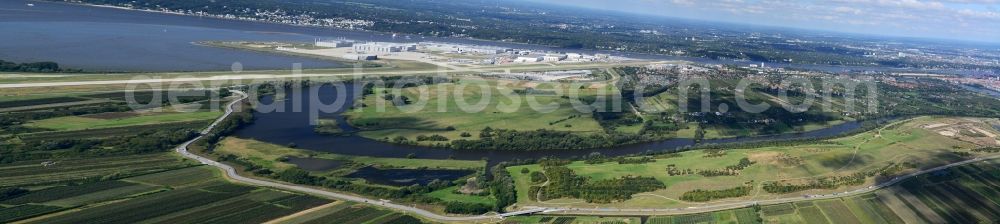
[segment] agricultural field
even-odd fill
[[[22,140],[27,141],[57,140],[70,139],[97,139],[106,138],[109,136],[125,136],[143,132],[161,129],[189,129],[194,130],[202,128],[209,124],[212,120],[199,120],[195,121],[185,122],[163,123],[144,125],[139,125],[98,129],[88,129],[73,131],[45,132],[28,133],[17,136]]]
[[[841,198],[815,201],[809,201],[763,206],[760,214],[764,223],[786,223],[791,222],[804,223],[904,223],[904,221],[894,212],[887,207],[885,203],[877,198],[876,194],[870,193],[861,195]]]
[[[156,185],[174,188],[197,184],[221,178],[220,174],[214,170],[216,168],[205,166],[199,166],[195,167],[168,171],[129,178],[123,180],[130,182],[141,183],[151,185]]]
[[[414,224],[425,223],[422,220],[409,215],[368,207],[348,202],[343,202],[339,201],[317,207],[295,214],[272,220],[271,223],[284,224],[307,224],[338,223],[361,223],[384,224]]]
[[[547,224],[642,224],[640,217],[623,217],[611,216],[607,217],[591,216],[517,216],[508,218],[501,222],[503,224],[534,224],[538,223]]]
[[[220,178],[217,170],[200,166],[173,170],[118,180],[98,180],[81,184],[38,186],[31,188],[25,193],[0,201],[2,205],[11,207],[3,208],[5,222],[26,219],[26,223],[132,223],[138,221],[144,221],[154,223],[192,223],[213,220],[220,222],[262,222],[277,218],[331,202],[330,200],[292,193],[229,183]]]
[[[187,161],[176,155],[169,153],[122,156],[112,156],[95,158],[64,159],[23,161],[6,164],[0,164],[0,176],[4,176],[4,181],[0,182],[0,187],[12,186],[39,185],[87,180],[88,179],[99,179],[107,177],[140,175],[185,167],[194,165],[194,162]]]
[[[997,166],[997,161],[993,160],[941,171],[907,181],[889,190],[896,193],[878,195],[895,201],[890,208],[894,211],[903,210],[902,214],[908,214],[904,220],[923,220],[929,222],[935,222],[940,221],[956,223],[971,223],[995,220],[1000,216],[1000,193],[996,190],[1000,188],[1000,170]],[[912,212],[905,212],[905,210],[912,210]]]
[[[10,164],[0,167],[0,174],[5,176],[2,189],[21,189],[22,193],[0,199],[0,222],[41,223],[131,223],[139,221],[150,223],[202,223],[206,221],[220,223],[258,223],[273,220],[302,220],[291,218],[312,216],[311,222],[324,222],[331,217],[324,213],[312,214],[329,209],[310,210],[325,205],[344,205],[359,209],[344,211],[336,214],[352,216],[356,214],[366,217],[358,220],[375,223],[421,223],[419,219],[390,211],[380,210],[301,194],[229,183],[222,178],[217,168],[205,166],[195,166],[171,154],[156,154],[103,158],[101,163],[86,159],[60,161],[46,166],[25,162]],[[60,179],[56,176],[46,175],[47,172],[63,175],[76,174],[71,178]],[[134,171],[139,164],[149,168]],[[380,215],[371,217],[363,216],[369,213]],[[8,182],[6,177],[12,177],[14,181]],[[165,159],[161,163],[155,159]]]
[[[743,209],[730,210],[707,213],[669,216],[657,216],[649,217],[647,224],[664,224],[711,223],[753,224],[761,223],[759,217],[758,212],[753,208],[741,208]]]
[[[28,99],[22,100],[0,101],[0,108],[22,108],[30,106],[44,105],[49,104],[56,104],[63,105],[67,103],[86,101],[86,98],[72,97],[52,97],[50,98]]]
[[[61,131],[69,131],[89,129],[99,129],[141,125],[145,125],[176,122],[207,121],[213,120],[222,115],[222,111],[210,111],[208,112],[170,113],[153,113],[146,115],[124,114],[97,118],[93,117],[75,116],[55,118],[35,121],[27,124],[24,126],[35,128],[40,128]]]
[[[625,208],[652,208],[696,206],[708,203],[826,194],[864,187],[899,174],[990,154],[990,152],[973,150],[998,146],[997,133],[990,125],[995,119],[932,117],[918,117],[912,119],[902,120],[879,129],[846,137],[791,146],[759,146],[754,148],[711,149],[633,158],[634,162],[623,163],[613,159],[594,162],[593,160],[575,161],[566,165],[574,174],[593,181],[632,176],[652,177],[666,185],[664,189],[634,194],[630,199],[603,204],[589,203],[579,199],[567,198],[556,198],[539,202],[527,193],[534,186],[545,187],[529,180],[532,172],[546,172],[539,164],[507,167],[515,180],[520,206],[555,204],[578,207],[610,206]],[[685,194],[697,190],[707,190],[702,195],[742,186],[752,186],[746,194],[713,199],[709,201],[683,201]],[[827,209],[843,209],[834,204]],[[525,168],[530,172],[521,172]]]
[[[202,90],[192,91],[179,90],[175,91],[102,92],[63,94],[57,93],[38,98],[30,98],[14,100],[19,108],[32,107],[28,109],[11,111],[0,111],[0,154],[5,154],[0,159],[0,163],[29,161],[34,162],[55,161],[73,158],[77,159],[108,156],[147,154],[167,151],[177,144],[194,137],[195,133],[223,114],[220,108],[226,98],[212,99],[216,97],[225,97],[229,95],[228,90],[208,91]],[[175,104],[166,106],[153,101],[157,99],[165,101],[170,94],[183,94]],[[67,98],[76,98],[93,103],[66,105]],[[129,105],[125,101],[131,93],[141,105]],[[155,97],[162,93],[164,97]]]

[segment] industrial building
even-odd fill
[[[342,56],[342,58],[350,60],[356,60],[363,61],[372,60],[376,60],[378,59],[377,55],[371,54],[346,54]]]
[[[345,40],[318,40],[314,42],[314,46],[321,47],[341,48],[344,47],[351,47],[355,44],[354,43],[353,41]]]
[[[548,54],[542,57],[543,62],[544,61],[549,62],[556,62],[567,59],[568,56],[564,54]]]
[[[420,44],[423,49],[434,51],[446,52],[465,53],[492,54],[502,54],[507,52],[511,52],[515,49],[508,48],[489,46],[467,45],[459,44],[455,44],[432,42],[425,42]]]
[[[516,63],[524,63],[537,62],[542,61],[542,58],[540,57],[518,57],[513,61]]]
[[[354,45],[354,51],[360,53],[384,53],[403,52],[412,51],[416,50],[416,44],[402,44],[398,43],[376,42],[369,42],[371,43],[357,44]]]

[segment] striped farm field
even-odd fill
[[[813,223],[818,224],[825,223],[829,223],[829,222],[823,213],[815,206],[810,206],[812,207],[798,208],[799,216],[801,217],[808,223]]]
[[[65,182],[101,177],[113,174],[138,175],[158,172],[190,166],[194,163],[182,161],[179,157],[169,153],[156,153],[152,154],[121,156],[110,156],[91,158],[56,160],[42,160],[17,162],[0,166],[0,176],[4,177],[4,181],[0,182],[0,187],[8,186],[35,185]]]
[[[61,207],[41,205],[30,205],[22,205],[6,208],[0,208],[0,222],[5,223],[7,222],[19,220],[57,211],[65,209]]]
[[[218,173],[214,172],[214,168],[206,166],[199,166],[195,167],[174,170],[151,174],[126,179],[126,181],[143,183],[173,187],[178,187],[202,182],[211,180],[217,177],[220,177]]]
[[[832,223],[845,224],[861,223],[849,208],[839,199],[834,199],[836,200],[820,201],[816,202],[816,206],[830,219]]]

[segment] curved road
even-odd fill
[[[755,205],[762,205],[777,204],[801,201],[836,198],[857,195],[871,192],[894,185],[909,178],[954,167],[987,160],[1000,158],[1000,155],[992,155],[992,156],[976,158],[945,165],[912,173],[894,178],[889,181],[879,184],[845,192],[822,195],[815,195],[754,201],[719,204],[706,206],[682,208],[658,209],[629,209],[607,208],[549,208],[553,213],[564,214],[574,214],[583,215],[599,213],[604,214],[629,215],[664,215],[700,213],[747,207]]]
[[[228,177],[235,181],[253,185],[269,187],[317,195],[392,209],[412,213],[433,220],[447,222],[459,222],[492,221],[511,216],[534,213],[549,213],[585,215],[598,213],[603,214],[642,215],[686,214],[708,212],[745,207],[756,205],[776,204],[812,200],[834,198],[862,194],[885,188],[909,178],[924,174],[981,161],[1000,158],[1000,155],[971,159],[925,170],[897,177],[887,182],[846,192],[823,195],[811,195],[807,196],[709,205],[697,207],[660,209],[629,209],[607,208],[579,208],[557,207],[531,207],[527,210],[491,215],[467,216],[445,216],[415,207],[391,203],[386,201],[327,191],[309,187],[291,184],[245,177],[239,175],[233,167],[192,153],[187,150],[189,145],[205,136],[222,121],[233,113],[234,105],[246,99],[248,95],[240,91],[233,91],[241,97],[227,104],[224,115],[219,118],[201,132],[199,136],[180,145],[176,148],[177,152],[184,156],[198,161],[204,164],[222,168]]]
[[[198,161],[204,164],[214,166],[220,168],[225,171],[226,176],[235,181],[252,185],[263,186],[293,191],[324,196],[341,200],[367,204],[382,207],[408,212],[438,221],[453,222],[464,221],[468,222],[473,221],[488,221],[498,219],[506,215],[503,214],[497,215],[464,216],[462,217],[440,215],[423,209],[403,205],[395,204],[379,200],[365,198],[352,195],[338,193],[302,186],[265,180],[249,178],[239,175],[233,167],[192,153],[188,152],[188,147],[194,142],[202,138],[218,125],[222,121],[233,113],[234,105],[242,101],[248,97],[244,92],[234,90],[233,92],[241,96],[240,98],[227,104],[224,115],[219,118],[201,132],[199,136],[193,139],[183,143],[176,148],[177,152],[184,156]],[[509,213],[508,216],[515,213]]]

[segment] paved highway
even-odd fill
[[[247,98],[247,94],[240,91],[232,91],[241,97],[239,99],[229,103],[224,114],[201,132],[201,135],[178,146],[176,151],[186,157],[197,160],[202,163],[223,169],[228,177],[235,181],[253,185],[269,187],[317,195],[403,211],[422,216],[429,219],[446,222],[496,221],[505,217],[535,213],[576,214],[582,215],[595,214],[649,215],[684,214],[708,212],[759,205],[775,204],[850,196],[866,193],[887,187],[912,177],[984,160],[1000,158],[1000,155],[971,159],[896,177],[889,181],[876,185],[845,192],[823,195],[813,195],[806,197],[797,197],[719,204],[696,207],[660,209],[629,209],[607,208],[580,208],[558,207],[532,207],[525,210],[493,215],[465,216],[445,216],[415,207],[397,204],[386,201],[327,191],[319,189],[303,186],[240,176],[233,167],[192,153],[187,150],[189,145],[206,135],[222,121],[233,113],[234,105]]]
[[[659,209],[629,209],[607,208],[582,208],[554,207],[550,213],[587,215],[595,213],[609,215],[669,215],[699,213],[747,207],[755,205],[765,205],[822,199],[827,199],[857,195],[871,192],[888,187],[910,178],[925,174],[943,170],[976,162],[1000,158],[1000,154],[991,156],[976,158],[945,165],[912,173],[894,178],[889,181],[879,184],[845,192],[822,195],[814,195],[799,197],[795,197],[743,202],[717,204],[705,206],[681,208]]]

